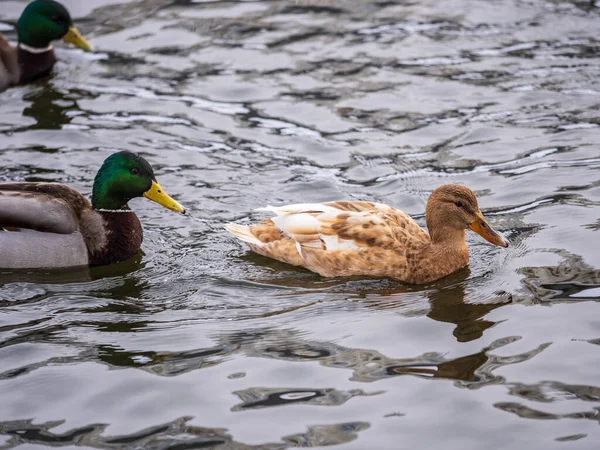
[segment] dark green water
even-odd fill
[[[108,154],[125,149],[143,153],[154,166],[163,188],[190,210],[192,218],[179,216],[142,199],[131,202],[145,228],[144,254],[134,261],[90,271],[47,273],[0,273],[0,448],[207,449],[274,449],[335,446],[341,449],[595,449],[600,438],[600,11],[588,1],[524,0],[375,1],[269,1],[65,0],[79,27],[98,49],[92,56],[66,47],[58,49],[59,62],[51,79],[0,93],[0,180],[67,182],[88,195],[95,172]],[[388,280],[328,279],[248,253],[221,229],[222,223],[255,221],[263,217],[252,210],[265,205],[343,199],[373,200],[391,204],[422,220],[427,195],[438,185],[451,182],[471,186],[491,224],[512,240],[510,249],[494,247],[470,233],[471,267],[429,286],[405,286]],[[13,25],[26,1],[0,1],[0,30],[14,40]]]

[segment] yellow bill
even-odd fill
[[[491,243],[505,248],[509,246],[508,241],[499,233],[489,226],[489,225],[483,217],[481,213],[479,213],[476,219],[468,228],[477,233],[486,240]]]
[[[168,195],[164,191],[161,187],[156,181],[152,181],[151,187],[148,191],[144,193],[144,197],[149,199],[170,210],[181,213],[185,213],[185,210],[182,205],[173,199]]]
[[[93,50],[93,46],[85,39],[76,27],[71,26],[66,34],[63,39],[65,42],[70,43],[81,49],[86,50],[84,51],[89,51]]]

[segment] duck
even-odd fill
[[[92,51],[92,46],[75,27],[68,11],[63,5],[53,0],[34,0],[26,6],[17,23],[18,43],[17,47],[13,47],[4,36],[0,35],[0,93],[12,86],[29,83],[50,73],[57,60],[51,42],[61,39],[86,51]]]
[[[166,194],[156,179],[151,165],[140,155],[126,150],[110,155],[101,166],[94,179],[91,202],[76,190],[64,184],[40,182],[24,182],[0,184],[0,269],[56,269],[81,266],[101,266],[125,261],[135,256],[140,249],[143,239],[142,227],[136,214],[129,208],[128,203],[133,198],[144,197],[170,210],[184,214],[185,210],[178,202]]]
[[[426,206],[426,223],[428,231],[424,230],[406,213],[385,204],[363,201],[340,201],[314,204],[310,203],[294,204],[277,207],[268,206],[258,210],[272,212],[274,216],[255,225],[226,224],[224,228],[256,253],[291,265],[303,267],[324,277],[366,276],[391,278],[407,284],[423,284],[430,283],[453,273],[469,264],[469,252],[465,240],[467,228],[474,231],[490,243],[503,247],[509,247],[508,241],[488,224],[479,208],[477,199],[473,191],[461,185],[448,184],[439,187],[431,193]]]

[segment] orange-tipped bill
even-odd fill
[[[181,213],[185,213],[185,210],[182,205],[173,199],[168,195],[164,191],[161,187],[156,181],[152,181],[152,184],[150,189],[144,193],[144,197],[149,199],[170,210]]]
[[[491,243],[505,248],[509,246],[508,241],[499,233],[489,226],[485,219],[480,214],[476,219],[468,228],[477,233],[486,240]]]
[[[76,27],[71,26],[66,34],[63,39],[65,42],[70,43],[81,49],[86,50],[84,51],[89,51],[93,50],[93,46],[85,39]]]

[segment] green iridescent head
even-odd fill
[[[177,212],[184,213],[184,208],[177,202],[167,195],[157,182],[152,167],[144,158],[137,154],[127,151],[123,151],[109,156],[105,161],[95,177],[92,196],[92,204],[95,209],[114,210],[128,209],[128,203],[132,198],[145,197],[161,205],[166,208]]]
[[[72,19],[66,8],[61,4],[52,0],[36,0],[28,4],[19,19],[17,25],[17,29],[19,42],[33,48],[45,48],[49,46],[52,41],[63,39],[85,50],[92,50],[91,45],[85,40],[77,29],[73,25]]]

